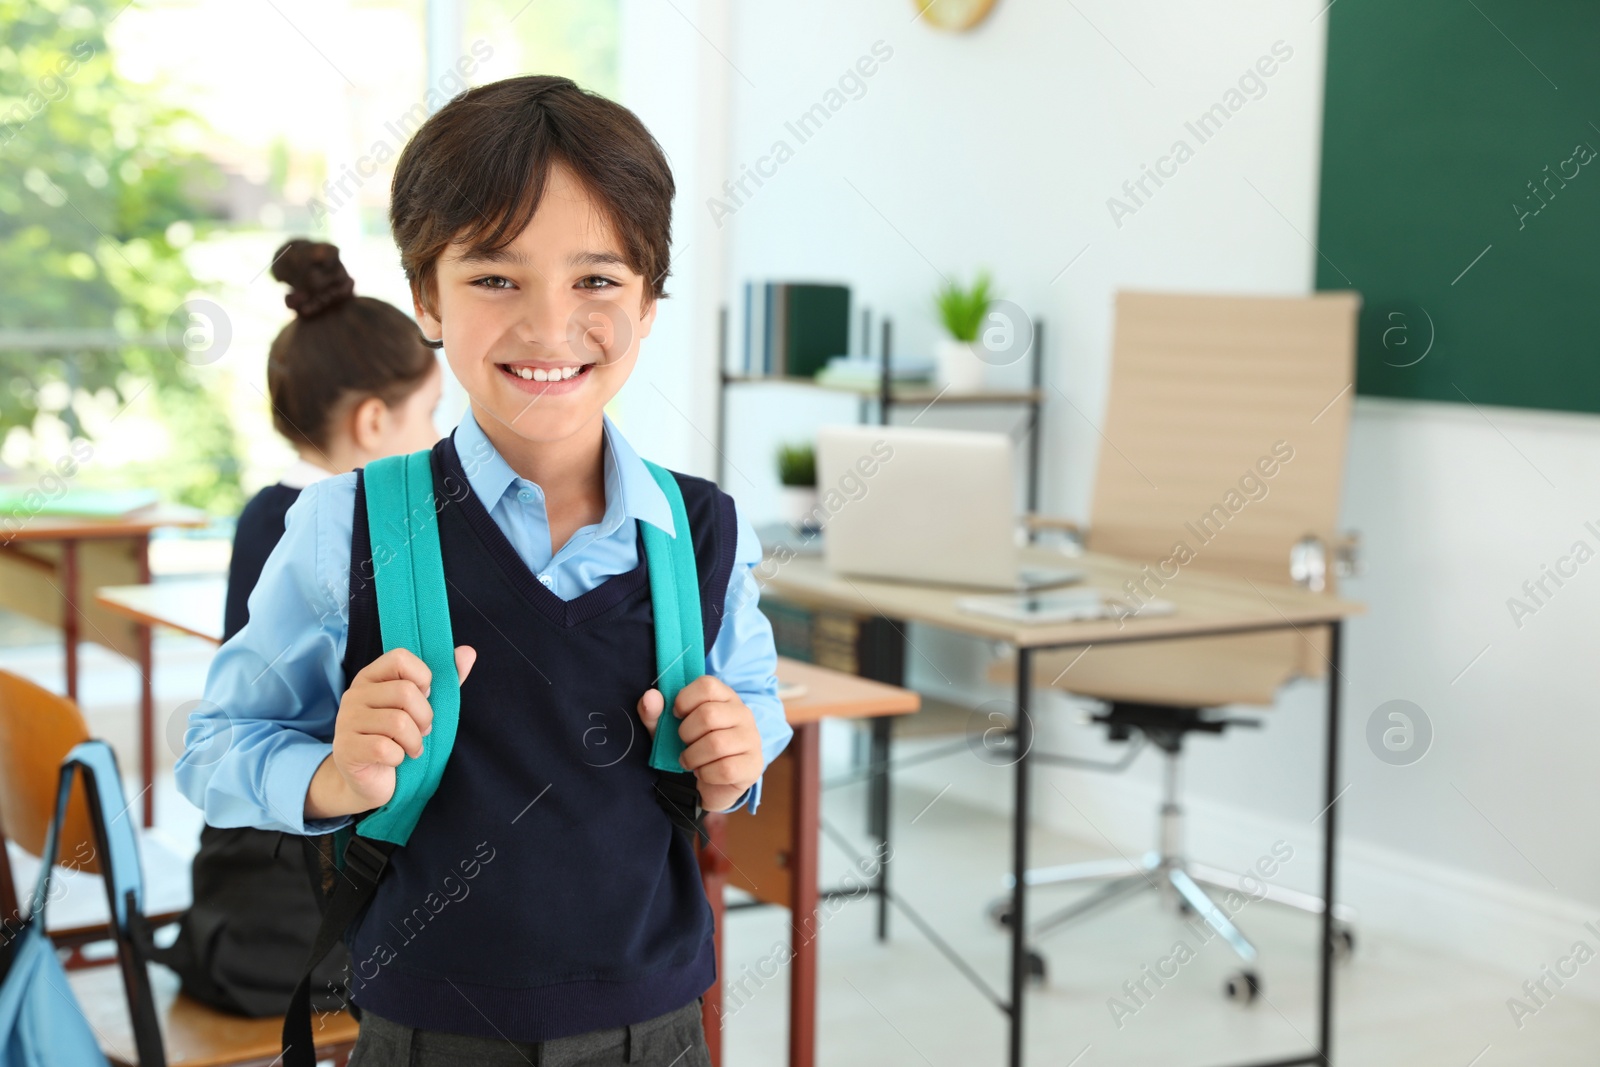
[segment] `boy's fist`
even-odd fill
[[[344,694],[336,718],[332,752],[315,773],[306,797],[306,818],[327,818],[359,813],[382,806],[392,798],[396,784],[396,768],[405,758],[421,756],[425,736],[431,731],[433,712],[427,701],[432,672],[419,657],[404,649],[397,649],[380,656],[360,671]],[[457,674],[464,683],[477,657],[474,648],[462,645],[455,648]]]
[[[682,766],[696,775],[702,806],[709,811],[723,811],[736,802],[759,778],[764,767],[760,734],[751,711],[727,685],[710,675],[702,675],[679,692],[672,713],[680,720],[678,731],[685,747],[681,757]],[[660,691],[652,687],[641,696],[636,709],[652,740],[663,710],[664,698]]]

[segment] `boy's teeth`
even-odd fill
[[[507,370],[523,379],[544,382],[564,381],[578,375],[583,368],[577,366],[570,366],[546,369],[545,368],[513,367],[508,366]]]

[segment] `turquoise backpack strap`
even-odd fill
[[[433,711],[432,730],[424,739],[421,757],[405,759],[396,770],[396,789],[390,801],[363,819],[355,830],[361,836],[404,846],[438,784],[453,749],[460,713],[460,682],[457,674],[429,450],[389,457],[367,464],[363,477],[383,651],[405,648],[420,657],[432,673],[428,701]]]
[[[685,504],[675,477],[664,468],[646,459],[645,464],[669,501],[676,537],[648,523],[639,524],[646,556],[654,617],[657,676],[656,686],[664,697],[664,707],[655,735],[648,765],[660,771],[684,773],[680,759],[684,745],[678,734],[679,721],[671,712],[679,691],[705,673],[704,637],[696,560]]]
[[[283,1020],[281,1061],[284,1067],[317,1067],[311,1017],[312,972],[342,939],[348,927],[372,900],[395,846],[404,846],[439,783],[453,748],[460,714],[460,681],[456,669],[429,450],[411,454],[380,459],[366,466],[362,475],[383,650],[406,648],[424,661],[431,673],[428,701],[433,711],[432,727],[419,758],[406,758],[396,770],[396,789],[389,802],[335,836],[335,856],[342,875],[335,880],[299,982],[291,995]]]

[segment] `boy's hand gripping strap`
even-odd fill
[[[646,555],[653,610],[658,676],[655,685],[664,697],[663,711],[654,736],[649,765],[660,771],[683,774],[685,770],[679,759],[685,747],[678,734],[679,721],[672,710],[680,690],[705,673],[704,639],[697,568],[688,518],[680,488],[671,472],[647,460],[645,464],[670,503],[675,537],[646,522],[639,524]]]

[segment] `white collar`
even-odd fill
[[[277,484],[294,489],[303,489],[313,483],[332,476],[332,472],[302,459],[297,461],[284,471]]]

